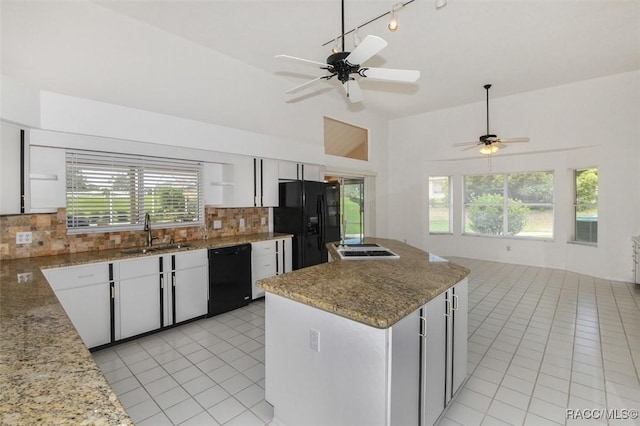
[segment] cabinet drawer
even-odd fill
[[[202,266],[208,265],[207,250],[198,250],[194,251],[182,252],[175,254],[176,270],[187,269]]]
[[[125,260],[118,262],[119,270],[119,279],[122,280],[138,277],[159,274],[159,256],[151,256],[153,257],[148,257]],[[169,270],[171,265],[169,264],[164,267],[165,271]]]
[[[48,269],[43,269],[42,271],[54,291],[58,291],[66,289],[76,288],[98,283],[105,283],[109,281],[109,272],[108,263],[98,263],[78,266]]]
[[[259,256],[252,259],[252,275],[253,279],[258,279],[270,277],[276,275],[276,265],[277,259],[273,256]]]
[[[252,256],[273,255],[275,258],[276,248],[275,240],[268,240],[266,241],[256,242],[252,243]]]

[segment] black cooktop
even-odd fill
[[[392,256],[396,256],[395,254],[385,250],[353,250],[349,251],[345,251],[341,253],[342,256],[347,257],[364,257],[368,256],[371,257],[376,256],[381,257]]]

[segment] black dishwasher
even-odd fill
[[[209,263],[209,287],[208,316],[212,316],[250,304],[252,296],[251,257],[251,244],[244,244],[235,246],[209,249],[208,253]]]

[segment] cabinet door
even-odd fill
[[[175,322],[178,323],[201,316],[206,315],[208,307],[208,268],[204,266],[194,268],[176,271],[173,280],[175,311],[174,314]]]
[[[0,193],[0,214],[19,214],[21,211],[21,192],[20,183],[22,179],[21,170],[21,129],[1,122],[0,149],[0,187],[2,190]]]
[[[278,275],[284,273],[292,271],[292,238],[286,238],[284,239],[278,240],[277,251],[278,249],[278,253],[277,260],[278,258],[277,270],[276,272]]]
[[[260,190],[261,195],[258,206],[269,207],[277,207],[279,203],[279,199],[278,194],[279,190],[278,169],[278,161],[267,159],[259,159],[261,170],[261,174],[258,179],[261,179]]]
[[[58,208],[66,206],[66,162],[65,149],[36,146],[31,146],[30,151],[30,212],[34,213],[45,212],[56,212]]]
[[[278,175],[279,179],[286,180],[296,180],[301,179],[300,172],[300,164],[295,162],[289,161],[279,161],[278,168]]]
[[[77,288],[71,288],[57,291],[56,295],[75,327],[86,346],[91,348],[110,343],[111,339],[110,283],[106,282]]]
[[[468,305],[468,282],[466,278],[457,284],[451,289],[452,299],[452,308],[453,314],[450,319],[452,343],[451,352],[452,355],[451,372],[452,379],[451,392],[452,397],[464,382],[467,374],[467,363]]]
[[[172,316],[175,320],[174,323],[177,323],[199,317],[207,314],[208,306],[208,259],[206,250],[197,250],[173,255],[171,276],[172,294]]]
[[[164,288],[164,276],[159,273],[159,256],[123,261],[118,263],[120,280],[117,287],[116,295],[119,311],[119,338],[122,339],[161,328],[161,307]]]
[[[304,164],[304,180],[309,181],[313,181],[324,182],[324,170],[322,166],[315,164]]]
[[[389,393],[390,405],[390,425],[419,425],[418,421],[420,412],[419,408],[420,370],[420,348],[421,340],[419,336],[422,331],[423,324],[420,319],[420,311],[419,309],[406,316],[391,327],[390,337],[391,353],[391,376]]]
[[[234,157],[233,161],[234,187],[234,207],[255,207],[256,198],[254,195],[254,190],[257,190],[254,171],[254,158],[251,157],[238,155]]]
[[[432,426],[445,408],[445,386],[446,376],[445,372],[446,358],[446,319],[445,314],[446,296],[444,292],[423,306],[421,310],[421,316],[426,323],[426,332],[421,344],[421,363],[422,367],[421,388],[421,426]]]
[[[90,348],[110,343],[111,339],[111,298],[109,268],[109,263],[97,263],[93,264],[59,268],[43,269],[43,273],[75,328],[86,345]]]

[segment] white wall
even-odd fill
[[[631,72],[518,95],[490,100],[491,132],[506,137],[530,136],[532,142],[514,145],[492,157],[492,171],[496,173],[549,170],[554,170],[555,200],[555,238],[553,242],[468,236],[461,235],[461,199],[463,174],[489,173],[488,161],[474,150],[466,151],[451,146],[455,143],[475,140],[486,130],[484,101],[472,104],[391,121],[389,125],[389,203],[385,215],[389,225],[389,237],[396,238],[441,255],[452,255],[566,269],[604,278],[632,281],[631,245],[630,236],[640,234],[640,72]],[[572,213],[572,168],[599,167],[599,203],[598,246],[594,247],[568,243],[573,230]],[[430,175],[453,175],[454,201],[454,235],[428,235],[428,179]]]
[[[296,102],[284,93],[295,81],[255,68],[215,51],[90,2],[1,2],[2,67],[2,100],[0,115],[3,119],[47,130],[174,146],[176,155],[181,155],[181,147],[236,153],[320,164],[352,171],[376,171],[385,165],[387,124],[362,108],[351,108],[347,101],[312,95]],[[328,116],[370,129],[370,162],[336,160],[323,155],[323,116]]]

